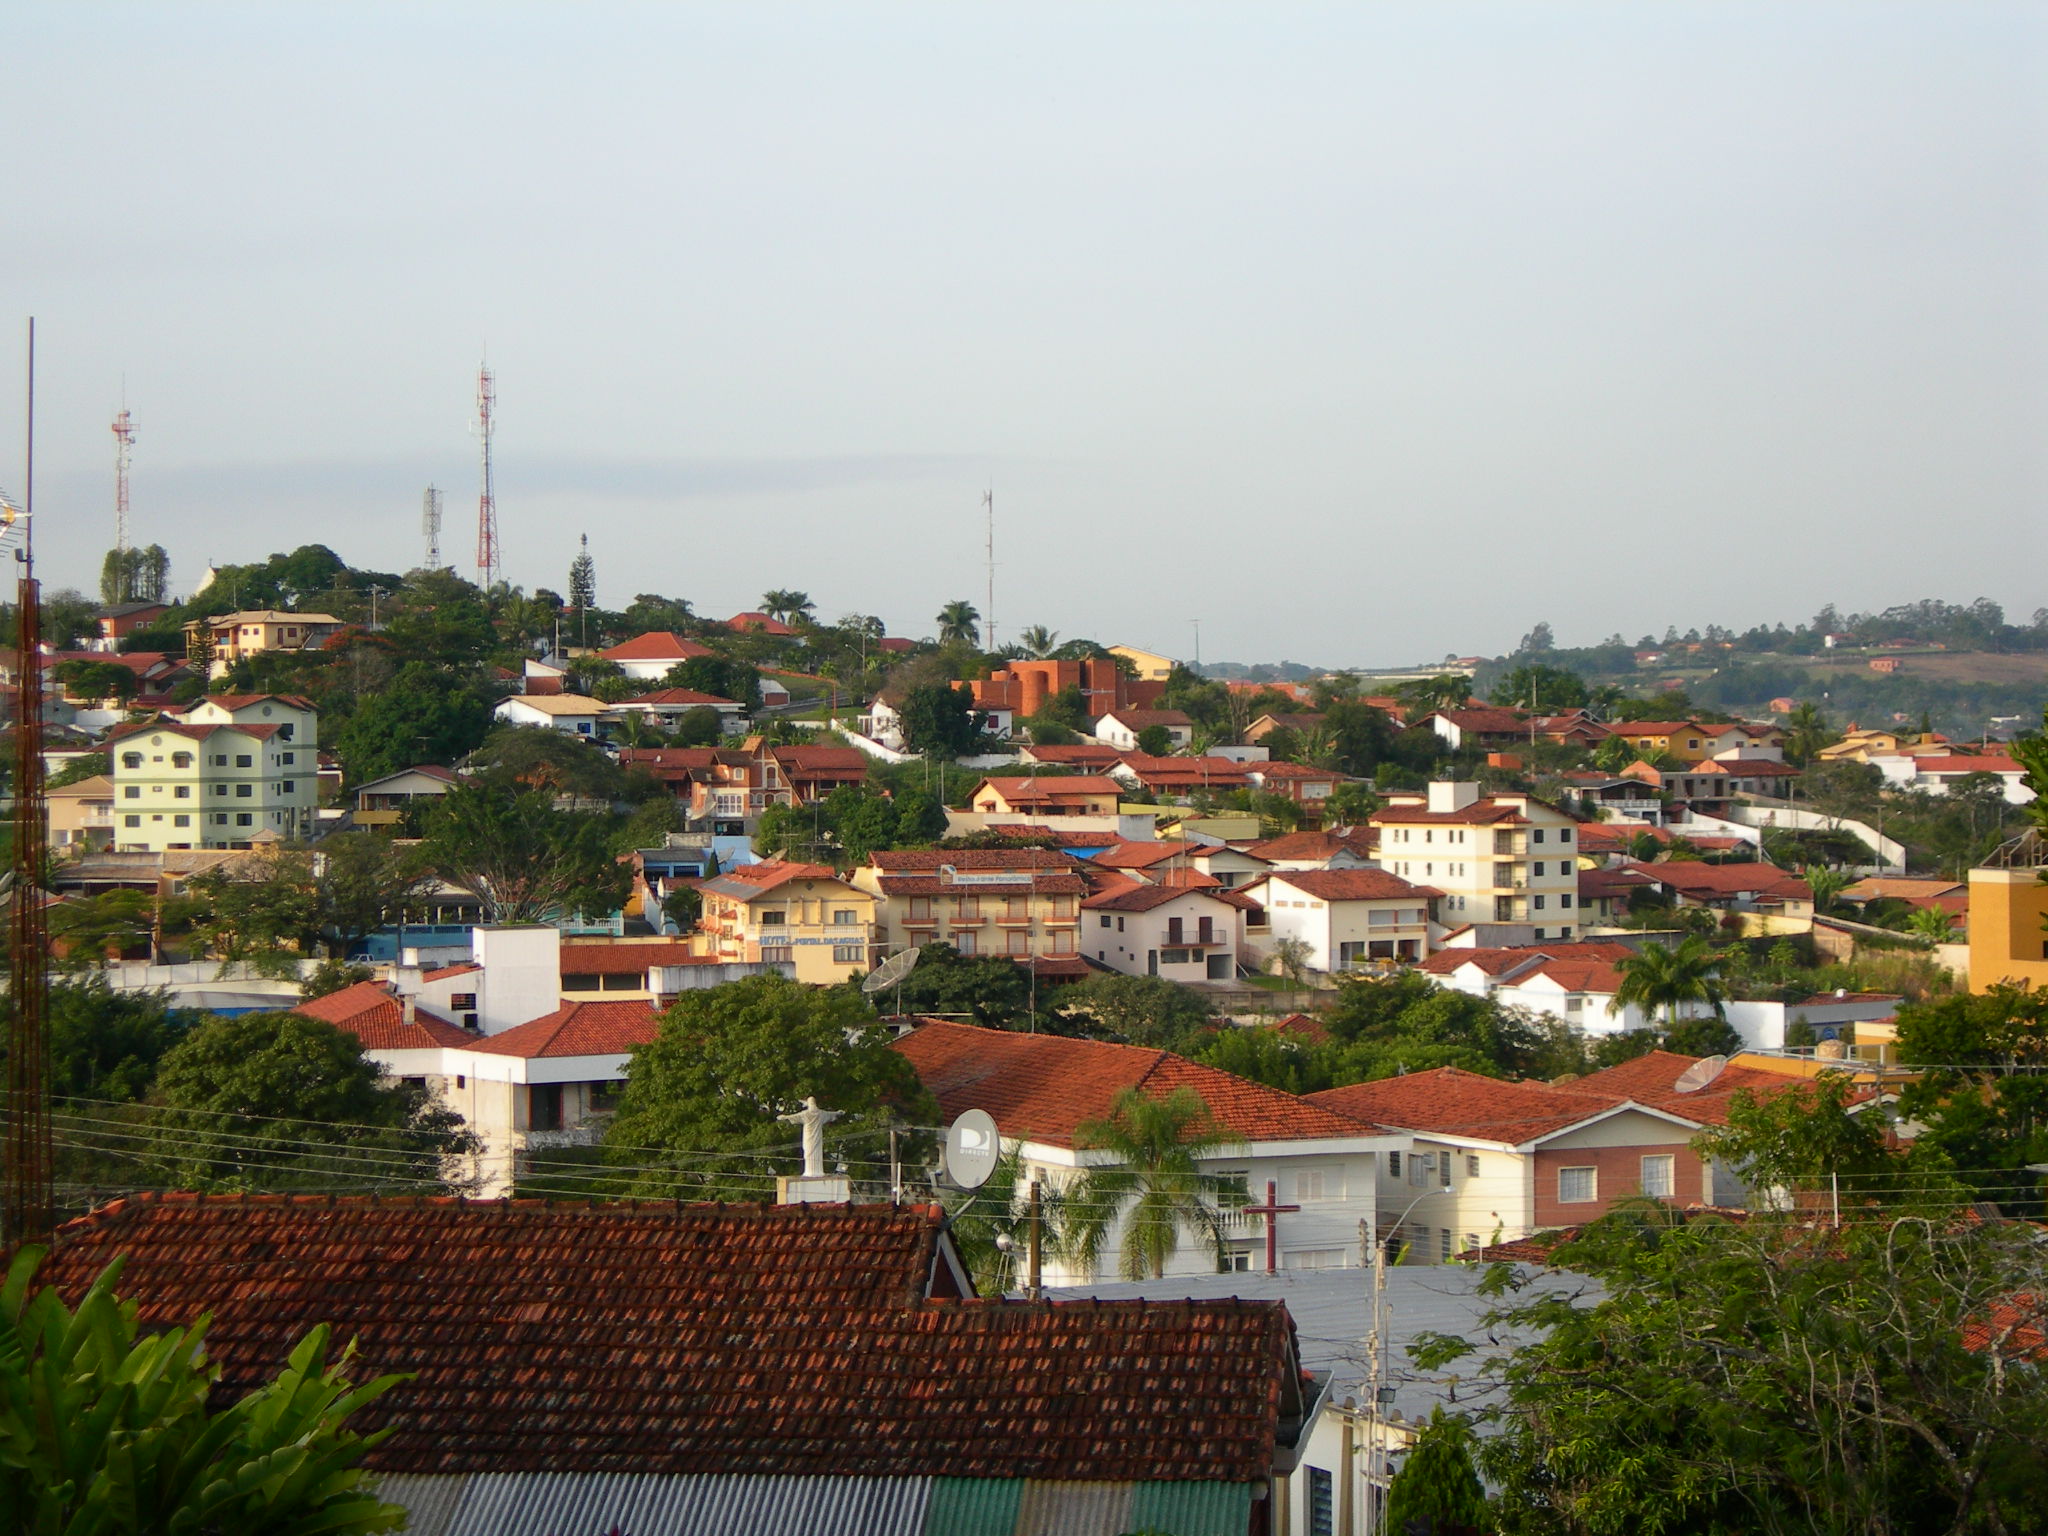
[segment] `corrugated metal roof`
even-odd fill
[[[1176,1536],[1243,1536],[1250,1526],[1253,1485],[1240,1483],[1147,1482],[1136,1484],[1129,1523],[1133,1529],[1170,1531]]]
[[[1013,1536],[1025,1480],[1013,1479],[938,1478],[933,1480],[926,1512],[924,1536]]]
[[[923,1536],[930,1479],[908,1478],[520,1473],[474,1475],[446,1536],[597,1536],[615,1529],[637,1536],[781,1536],[798,1531],[810,1536]]]
[[[1116,1482],[1031,1480],[1025,1484],[1014,1529],[1015,1536],[1121,1536],[1134,1528],[1132,1513],[1133,1484]]]
[[[469,1474],[417,1474],[385,1473],[374,1474],[375,1490],[379,1497],[405,1507],[409,1517],[406,1527],[407,1536],[447,1536],[469,1479]]]

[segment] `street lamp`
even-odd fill
[[[1385,1294],[1385,1247],[1380,1235],[1376,1197],[1372,1217],[1361,1224],[1361,1237],[1371,1245],[1372,1283],[1371,1326],[1367,1341],[1370,1371],[1369,1415],[1367,1420],[1366,1475],[1369,1493],[1365,1528],[1369,1533],[1379,1528],[1381,1498],[1370,1494],[1384,1458],[1382,1450],[1386,1411],[1391,1405],[1395,1389],[1385,1382],[1384,1358],[1390,1314]],[[1397,1232],[1411,1212],[1426,1198],[1444,1192],[1441,1185],[1424,1190],[1411,1200],[1390,1227]]]

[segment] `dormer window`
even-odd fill
[[[136,752],[127,752],[122,755],[122,764],[124,768],[132,770],[140,769],[143,765],[143,754]]]
[[[191,767],[193,762],[193,755],[187,752],[177,752],[172,754],[172,764],[174,768],[183,769]]]

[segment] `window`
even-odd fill
[[[1303,1203],[1341,1199],[1344,1191],[1342,1171],[1336,1168],[1304,1168],[1296,1171],[1294,1178],[1294,1201]]]
[[[174,815],[174,825],[178,827],[188,827],[190,824],[190,816],[185,814]]]
[[[174,787],[174,798],[187,799],[191,797],[191,786],[181,784]]]
[[[278,759],[280,765],[289,766],[294,765],[295,761],[295,753],[286,751],[279,754]]]
[[[455,1078],[455,1085],[457,1089],[462,1089],[466,1088],[466,1074],[457,1074]]]
[[[1533,897],[1533,906],[1535,910],[1543,910],[1546,908],[1547,900],[1546,896],[1542,894],[1538,894]]]
[[[1030,934],[1020,930],[1014,930],[1007,933],[1007,953],[1013,957],[1029,956],[1030,951]]]
[[[1006,897],[1005,902],[1005,922],[1029,921],[1029,903],[1026,897]]]
[[[228,757],[224,754],[214,754],[211,759],[211,765],[217,767],[224,767],[228,765]]]
[[[1343,1267],[1347,1250],[1336,1249],[1292,1250],[1282,1255],[1282,1268],[1290,1270],[1311,1270],[1334,1269]]]
[[[1193,951],[1183,948],[1161,949],[1159,956],[1161,965],[1179,965],[1193,963],[1196,957]]]
[[[1439,1262],[1448,1263],[1451,1259],[1453,1234],[1451,1229],[1447,1228],[1439,1230]]]
[[[236,814],[235,825],[244,827],[253,825],[253,814],[246,812]]]
[[[785,964],[793,962],[793,948],[787,944],[779,945],[772,945],[764,943],[760,949],[762,963],[781,963]]]
[[[855,909],[849,908],[837,908],[832,911],[832,923],[836,926],[851,926],[857,924],[859,915]]]
[[[140,798],[140,786],[130,785],[124,787],[124,798]]]
[[[1561,893],[1558,898],[1560,907],[1566,909],[1572,908],[1574,904],[1574,897],[1569,893]]]
[[[915,896],[910,899],[909,921],[926,921],[932,919],[932,905],[931,898],[927,896]]]
[[[253,756],[248,754],[237,754],[235,760],[235,766],[245,768],[254,766]]]
[[[226,825],[228,818],[226,813],[214,813],[212,819],[213,823],[217,825]]]
[[[253,786],[247,783],[242,783],[235,786],[235,797],[240,798],[250,798],[253,794]]]
[[[280,795],[288,796],[294,793],[295,781],[291,779],[283,779],[278,782],[278,791]]]
[[[970,931],[953,933],[951,940],[957,953],[963,956],[969,956],[977,954],[976,935]]]
[[[171,755],[172,767],[183,769],[191,767],[193,762],[193,755],[187,752],[176,752]]]
[[[1669,1154],[1644,1156],[1641,1160],[1641,1187],[1644,1195],[1660,1198],[1670,1198],[1674,1189],[1674,1156]]]
[[[1558,830],[1558,842],[1567,844],[1573,841],[1573,834],[1572,829],[1566,828]]]
[[[1558,1176],[1558,1199],[1560,1203],[1587,1203],[1597,1199],[1596,1168],[1588,1166],[1560,1168]]]
[[[1402,1174],[1402,1154],[1397,1151],[1392,1151],[1387,1154],[1388,1162],[1387,1166],[1388,1178],[1398,1180]]]
[[[1408,1181],[1411,1186],[1422,1187],[1431,1183],[1434,1171],[1435,1153],[1416,1152],[1410,1155]]]
[[[760,913],[758,921],[761,926],[785,926],[787,922],[787,909],[766,909]]]
[[[216,796],[225,796],[228,792],[228,786],[223,783],[217,783],[212,787]]]
[[[140,769],[144,763],[143,755],[139,752],[127,752],[122,755],[122,767],[129,769]]]
[[[1441,1189],[1447,1192],[1452,1189],[1453,1161],[1453,1154],[1446,1151],[1438,1155],[1437,1161]]]
[[[139,828],[140,824],[140,815],[129,814],[124,816],[123,821],[125,827]]]
[[[834,963],[859,964],[865,959],[865,945],[858,943],[852,944],[833,945],[833,959]]]
[[[1311,1466],[1307,1470],[1307,1536],[1333,1536],[1334,1529],[1333,1475],[1327,1470]]]
[[[281,739],[289,741],[294,738],[295,726],[290,723],[284,723],[279,725],[279,734]]]
[[[474,1011],[477,1006],[477,998],[475,993],[455,993],[450,996],[449,1006],[452,1011]]]
[[[963,896],[957,899],[956,921],[979,921],[981,916],[979,897]]]
[[[1532,830],[1531,837],[1532,843],[1540,844],[1545,841],[1545,833],[1544,829],[1539,828]]]
[[[1468,1179],[1475,1179],[1480,1177],[1480,1157],[1475,1154],[1466,1154],[1466,1172]]]
[[[1056,930],[1051,936],[1051,953],[1055,955],[1072,955],[1075,951],[1075,934],[1067,930]]]
[[[1542,878],[1546,876],[1546,863],[1543,861],[1538,861],[1534,864],[1533,871],[1534,878]]]

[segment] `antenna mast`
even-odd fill
[[[129,532],[130,493],[129,472],[135,428],[125,404],[112,423],[111,429],[116,441],[115,532],[115,549],[121,558],[117,570],[117,587],[113,601],[126,602],[132,597],[127,556],[130,547]]]
[[[431,570],[440,569],[443,563],[440,548],[440,536],[443,518],[442,511],[442,495],[431,483],[424,493],[422,529],[426,544],[425,567]]]
[[[478,418],[481,443],[481,490],[479,503],[477,564],[479,583],[487,592],[496,585],[500,568],[500,555],[494,493],[492,462],[493,419],[495,402],[494,376],[486,364],[480,369],[478,391]]]
[[[14,848],[8,888],[10,954],[7,961],[13,1007],[6,1073],[5,1169],[0,1176],[0,1244],[8,1248],[49,1236],[54,1227],[53,1147],[47,1026],[48,981],[47,917],[43,901],[46,863],[45,770],[43,759],[43,679],[38,585],[33,572],[30,516],[33,505],[34,408],[34,319],[28,324],[27,442],[23,509],[19,513],[0,496],[0,547],[14,543],[19,576],[17,609],[19,676],[14,761]]]
[[[993,494],[992,486],[984,494],[983,502],[987,512],[986,527],[987,595],[984,621],[984,650],[993,651],[996,647],[993,592],[994,588],[993,527]]]

